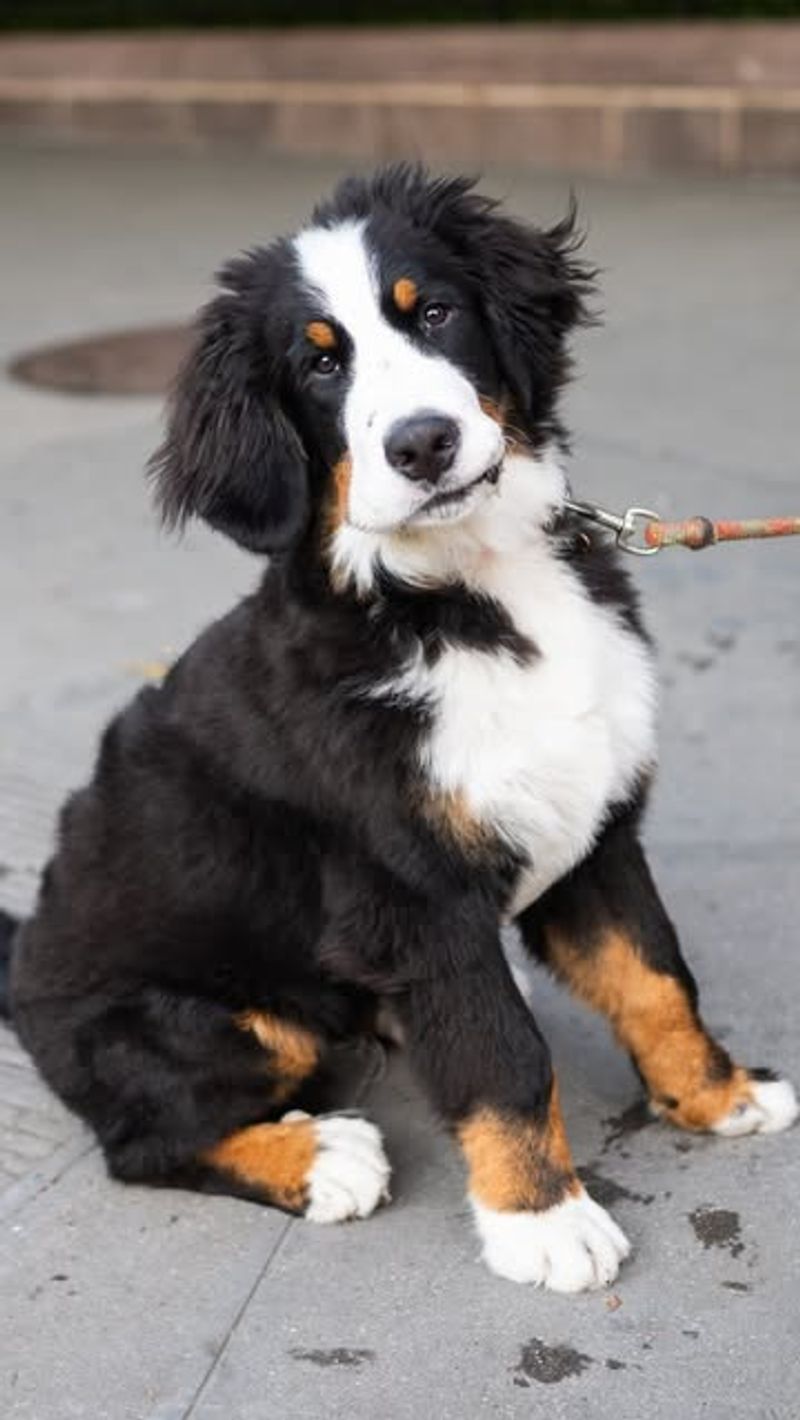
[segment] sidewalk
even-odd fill
[[[384,1128],[395,1169],[392,1205],[363,1223],[318,1229],[238,1201],[120,1187],[107,1181],[92,1142],[46,1092],[7,1032],[0,1043],[0,1407],[4,1420],[440,1420],[542,1415],[597,1420],[789,1420],[797,1414],[800,1134],[729,1142],[681,1136],[636,1114],[637,1082],[601,1024],[537,976],[537,1012],[554,1050],[573,1149],[595,1191],[632,1238],[636,1251],[611,1293],[566,1299],[504,1284],[477,1264],[459,1162],[397,1059],[364,1058],[359,1087],[368,1111]],[[616,506],[643,502],[670,516],[797,513],[800,502],[800,188],[778,183],[606,182],[593,178],[576,185],[590,229],[589,256],[604,267],[605,329],[580,337],[580,381],[569,396],[568,421],[576,431],[575,492]],[[197,527],[179,544],[156,531],[141,472],[160,427],[157,400],[65,397],[24,388],[0,377],[0,606],[0,902],[21,911],[29,906],[63,792],[86,774],[100,726],[148,673],[254,582],[258,563]],[[800,769],[799,546],[789,544],[667,554],[635,568],[661,652],[664,695],[662,774],[649,826],[650,853],[704,992],[708,1019],[735,1054],[800,1079],[797,948]],[[295,224],[335,174],[335,165],[197,153],[76,151],[0,146],[0,190],[7,194],[0,237],[0,359],[72,335],[183,318],[206,295],[208,272],[233,251]],[[506,171],[487,182],[518,211],[550,220],[565,206],[567,182]]]

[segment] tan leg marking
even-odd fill
[[[499,1211],[542,1210],[549,1208],[580,1192],[581,1186],[575,1172],[560,1107],[557,1086],[554,1080],[548,1115],[542,1122],[504,1115],[488,1108],[481,1108],[458,1127],[458,1136],[468,1164],[470,1193],[483,1205]]]
[[[335,333],[332,327],[325,321],[312,321],[306,327],[306,334],[311,343],[321,350],[331,350],[335,348],[337,343]]]
[[[394,283],[393,290],[393,297],[396,307],[403,313],[411,313],[417,302],[419,293],[415,282],[409,278],[401,278]]]
[[[308,1202],[308,1179],[317,1154],[316,1128],[311,1120],[297,1120],[284,1123],[258,1124],[237,1132],[205,1152],[202,1160],[248,1186],[262,1190],[269,1200],[290,1211],[303,1212]]]
[[[313,1074],[319,1062],[320,1054],[319,1042],[312,1032],[305,1028],[280,1019],[265,1012],[251,1011],[244,1013],[237,1018],[237,1023],[240,1028],[253,1034],[260,1044],[270,1054],[270,1064],[276,1077],[273,1099],[279,1102],[291,1095],[303,1080]]]
[[[651,969],[642,959],[633,943],[620,932],[609,932],[601,944],[586,954],[555,933],[548,934],[551,960],[556,971],[582,1000],[607,1016],[620,1043],[631,1053],[648,1086],[654,1107],[678,1126],[691,1130],[707,1130],[739,1104],[753,1099],[748,1072],[733,1065],[725,1051],[709,1036],[678,979]]]

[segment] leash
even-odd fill
[[[617,546],[625,552],[639,556],[651,556],[667,547],[682,546],[694,550],[700,550],[718,543],[800,535],[800,517],[713,521],[702,516],[675,522],[664,521],[652,510],[631,506],[621,516],[594,504],[565,500],[564,507],[576,515],[613,532]]]

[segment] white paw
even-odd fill
[[[384,1151],[380,1132],[375,1125],[360,1117],[330,1116],[313,1119],[317,1142],[317,1155],[308,1176],[309,1203],[304,1216],[311,1221],[319,1223],[333,1223],[356,1217],[363,1218],[372,1213],[380,1202],[389,1198],[388,1183],[390,1175],[390,1166]]]
[[[751,1081],[752,1100],[739,1104],[713,1126],[713,1132],[726,1137],[734,1137],[754,1133],[765,1133],[778,1132],[789,1127],[796,1120],[800,1108],[793,1086],[785,1079]]]
[[[621,1262],[630,1253],[630,1243],[608,1213],[583,1191],[542,1212],[500,1212],[483,1206],[475,1199],[471,1200],[486,1263],[493,1272],[510,1280],[543,1286],[551,1290],[569,1293],[604,1286],[615,1279]]]

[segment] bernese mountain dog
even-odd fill
[[[68,801],[34,915],[17,933],[11,960],[11,1005],[18,1033],[51,1087],[95,1129],[115,1179],[231,1193],[324,1223],[366,1217],[388,1197],[390,1169],[376,1125],[318,1102],[335,1044],[374,1030],[380,1004],[388,1001],[415,1070],[464,1155],[472,1211],[487,1265],[500,1276],[570,1292],[611,1282],[630,1247],[619,1227],[579,1182],[567,1139],[550,1054],[504,952],[500,929],[514,921],[527,951],[607,1020],[638,1071],[652,1108],[675,1126],[729,1136],[785,1129],[798,1113],[792,1086],[769,1071],[738,1066],[702,1024],[696,986],[646,864],[638,829],[656,757],[654,657],[630,585],[605,534],[585,531],[566,510],[565,436],[555,405],[569,371],[568,337],[587,316],[594,275],[580,259],[573,215],[545,230],[508,218],[468,182],[403,166],[344,181],[298,234],[226,264],[172,398],[167,433],[151,467],[158,504],[171,527],[195,515],[268,561],[256,591],[200,636],[158,687],[146,686],[104,732],[92,782]]]

